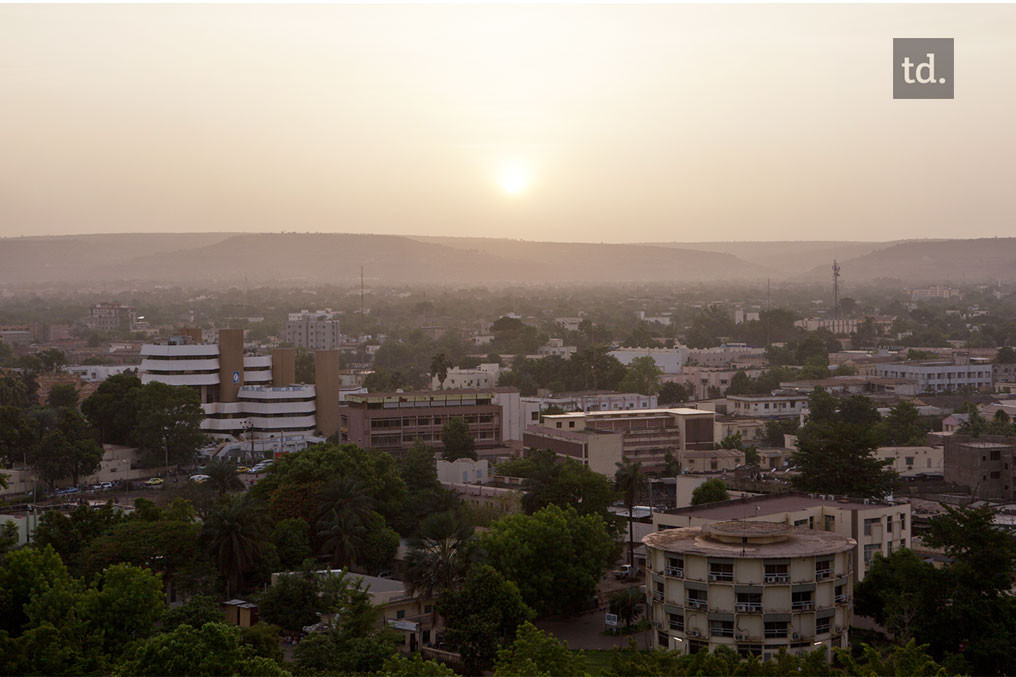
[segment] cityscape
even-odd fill
[[[11,113],[0,143],[0,315],[0,666],[10,675],[247,675],[589,677],[708,675],[1003,675],[1016,673],[1016,247],[1006,192],[1016,140],[996,128],[1016,114],[1016,100],[974,73],[1016,63],[1009,5],[521,5],[0,5],[0,104]],[[829,44],[863,50],[824,80],[811,78]],[[733,92],[746,58],[768,63],[769,76]],[[905,159],[922,166],[890,186]]]

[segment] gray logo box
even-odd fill
[[[954,99],[954,38],[893,38],[893,99]]]

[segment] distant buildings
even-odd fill
[[[539,423],[541,414],[552,407],[563,412],[586,411],[617,411],[639,409],[656,409],[658,404],[658,397],[654,395],[644,395],[637,393],[619,393],[611,391],[584,391],[573,393],[561,393],[552,395],[524,397],[521,398],[522,413],[525,424]]]
[[[953,434],[945,438],[944,457],[944,480],[969,487],[975,498],[1011,501],[1016,497],[1016,438],[991,435],[982,435],[977,438],[960,434]]]
[[[137,321],[135,308],[124,304],[110,303],[101,303],[90,306],[88,315],[83,321],[86,326],[92,329],[108,332],[127,331],[131,330]]]
[[[328,350],[339,349],[342,341],[339,320],[335,318],[335,313],[329,309],[313,311],[303,310],[297,313],[288,314],[284,335],[284,341],[308,350]]]
[[[993,368],[986,358],[971,358],[961,353],[954,353],[953,361],[939,360],[917,361],[898,363],[877,363],[876,372],[879,377],[910,379],[917,381],[918,392],[936,392],[956,390],[967,388],[978,390],[991,390],[993,383]]]
[[[608,353],[627,366],[638,357],[649,357],[653,359],[657,367],[665,374],[679,374],[687,356],[687,348],[681,347],[669,348],[647,347],[621,347]]]
[[[760,394],[728,395],[726,399],[731,404],[728,408],[728,415],[768,419],[775,418],[797,418],[808,405],[808,396],[791,391],[777,390],[768,395]]]
[[[732,342],[723,344],[717,347],[703,348],[684,348],[685,352],[686,364],[695,366],[711,368],[730,368],[735,365],[741,367],[762,367],[765,359],[765,349],[751,347],[743,343]]]
[[[542,357],[547,357],[556,356],[567,360],[577,352],[577,346],[564,345],[564,340],[559,338],[550,338],[546,344],[538,348],[538,354]]]
[[[668,451],[680,462],[682,452],[697,450],[712,450],[714,445],[714,412],[686,408],[640,410],[579,412],[543,416],[543,425],[529,425],[523,437],[524,447],[531,449],[549,448],[560,456],[575,458],[596,471],[609,476],[613,475],[616,463],[625,460],[640,463],[644,471],[651,473],[663,472],[666,468],[665,458]]]
[[[909,290],[910,296],[912,301],[932,299],[941,299],[962,298],[962,293],[960,290],[943,286],[930,286],[932,287],[921,289],[913,289]]]
[[[440,381],[437,375],[432,375],[431,388],[435,390],[480,389],[487,389],[496,387],[500,372],[500,366],[496,363],[484,363],[473,369],[467,369],[455,367],[449,368],[444,381]]]
[[[729,520],[651,533],[643,539],[646,549],[647,614],[656,630],[656,647],[688,654],[724,646],[746,657],[754,655],[767,660],[785,651],[793,653],[847,647],[849,627],[852,619],[853,565],[852,556],[857,542],[839,533],[764,521],[737,521]]]

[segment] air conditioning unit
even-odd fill
[[[870,499],[866,498],[863,502],[866,505],[870,505],[871,503]]]
[[[709,576],[709,580],[711,581],[715,581],[719,580],[719,575],[714,573],[710,573]]]
[[[693,637],[699,637],[700,635],[699,631],[695,629],[689,630],[689,634]]]
[[[792,639],[797,640],[798,640],[801,638],[800,634],[795,632],[795,633],[792,634]]]
[[[736,604],[736,611],[743,612],[749,611],[748,610],[748,605],[746,604]]]
[[[739,640],[746,640],[750,637],[749,636],[748,634],[739,634],[735,637]]]

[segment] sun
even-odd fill
[[[503,164],[498,175],[498,182],[502,190],[507,194],[511,196],[519,196],[526,192],[530,185],[531,181],[531,173],[525,165],[517,161],[508,161]]]

